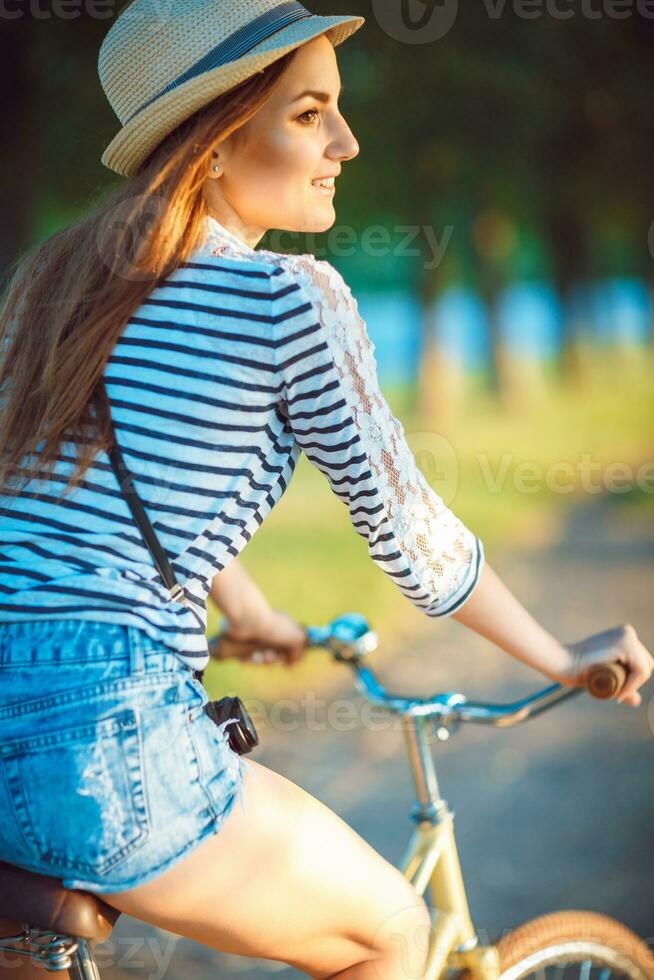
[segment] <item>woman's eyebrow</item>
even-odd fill
[[[303,92],[291,100],[291,103],[294,103],[305,97],[311,97],[323,103],[327,103],[330,99],[329,93],[327,93],[310,89]],[[339,91],[339,97],[341,96],[344,90],[344,86],[342,84]]]

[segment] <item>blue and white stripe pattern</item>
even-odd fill
[[[200,669],[207,661],[205,600],[213,577],[242,550],[286,490],[301,450],[321,472],[348,508],[354,529],[367,540],[371,557],[413,603],[429,616],[449,615],[465,601],[476,584],[483,559],[482,545],[423,484],[422,490],[437,506],[442,537],[433,562],[449,569],[440,589],[403,543],[403,529],[414,517],[407,506],[391,515],[361,423],[362,410],[337,369],[332,320],[326,322],[318,278],[314,285],[295,273],[291,257],[249,249],[213,218],[207,218],[208,238],[151,294],[129,319],[106,365],[105,378],[117,439],[149,517],[189,601],[188,607],[171,600],[119,490],[106,453],[99,453],[81,484],[59,503],[55,502],[73,468],[73,446],[62,445],[52,480],[32,480],[19,497],[0,496],[0,621],[73,618],[125,623],[139,627]],[[416,472],[403,444],[394,456],[405,461],[407,479],[416,480]],[[329,264],[304,255],[305,260],[339,275]],[[388,409],[377,387],[367,395]]]

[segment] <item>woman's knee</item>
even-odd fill
[[[380,980],[390,980],[391,976],[396,977],[419,978],[423,975],[429,943],[432,922],[430,910],[425,902],[404,878],[405,887],[398,887],[395,899],[373,938],[373,951],[381,957],[387,971],[392,968],[395,972],[385,975],[384,971],[380,972]]]

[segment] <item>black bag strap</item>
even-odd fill
[[[171,598],[184,604],[189,604],[182,587],[177,581],[171,565],[161,545],[153,528],[134,485],[133,476],[127,467],[117,441],[109,413],[109,422],[113,435],[113,442],[108,452],[109,457],[121,491],[141,532],[142,536],[165,585],[168,589]]]

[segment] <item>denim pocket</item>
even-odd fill
[[[100,722],[53,730],[3,743],[0,747],[0,757],[17,822],[36,862],[54,868],[81,870],[92,875],[102,875],[120,863],[148,838],[150,831],[144,782],[140,732],[135,711],[125,710]]]

